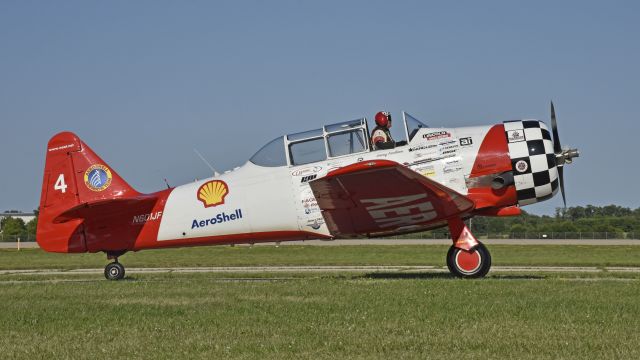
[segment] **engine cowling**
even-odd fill
[[[513,180],[516,188],[518,204],[522,206],[546,200],[554,196],[559,188],[558,171],[551,134],[546,124],[538,120],[518,120],[504,122],[504,125],[513,172]]]

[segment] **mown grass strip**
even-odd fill
[[[209,266],[336,265],[421,265],[444,266],[446,252],[449,246],[437,245],[413,245],[383,246],[338,246],[334,247],[308,246],[257,246],[253,247],[243,246],[232,247],[222,246],[153,250],[129,253],[121,257],[120,261],[128,267],[186,267]],[[640,266],[640,246],[590,246],[556,245],[527,246],[513,245],[494,245],[489,247],[493,257],[493,265],[586,266]],[[39,268],[58,269],[97,268],[104,266],[107,262],[105,254],[57,254],[47,253],[39,249],[26,249],[21,251],[11,250],[0,250],[0,269],[35,269]]]

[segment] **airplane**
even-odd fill
[[[483,278],[491,268],[491,253],[471,232],[464,221],[475,216],[513,216],[521,214],[521,207],[549,199],[560,190],[565,204],[563,168],[579,155],[578,149],[563,149],[560,144],[554,106],[551,102],[551,132],[544,122],[537,120],[506,121],[495,125],[451,128],[432,128],[405,112],[401,113],[405,139],[391,149],[373,150],[366,118],[326,125],[317,129],[280,136],[267,143],[242,166],[206,179],[148,194],[137,192],[76,135],[70,132],[59,132],[48,141],[36,238],[40,247],[49,252],[67,253],[104,252],[110,261],[103,273],[108,280],[124,279],[126,268],[117,260],[125,253],[138,250],[207,245],[240,244],[316,239],[322,240],[385,237],[448,227],[452,242],[446,257],[447,268],[454,276],[464,278]]]

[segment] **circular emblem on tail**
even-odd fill
[[[86,185],[90,190],[98,192],[102,191],[108,188],[112,181],[112,176],[111,172],[109,168],[103,165],[99,164],[95,164],[90,167],[85,171],[84,176],[84,181]]]

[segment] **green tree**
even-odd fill
[[[5,240],[9,240],[6,236],[11,237],[10,241],[13,241],[13,237],[18,236],[22,237],[26,237],[27,231],[24,221],[20,218],[7,217],[2,220],[1,224],[2,230]]]
[[[38,217],[36,216],[35,218],[29,221],[26,225],[26,232],[29,239],[30,240],[35,240],[36,231],[37,227]]]
[[[527,228],[522,224],[515,224],[510,227],[510,233],[520,235],[520,234],[524,234],[527,230]]]

